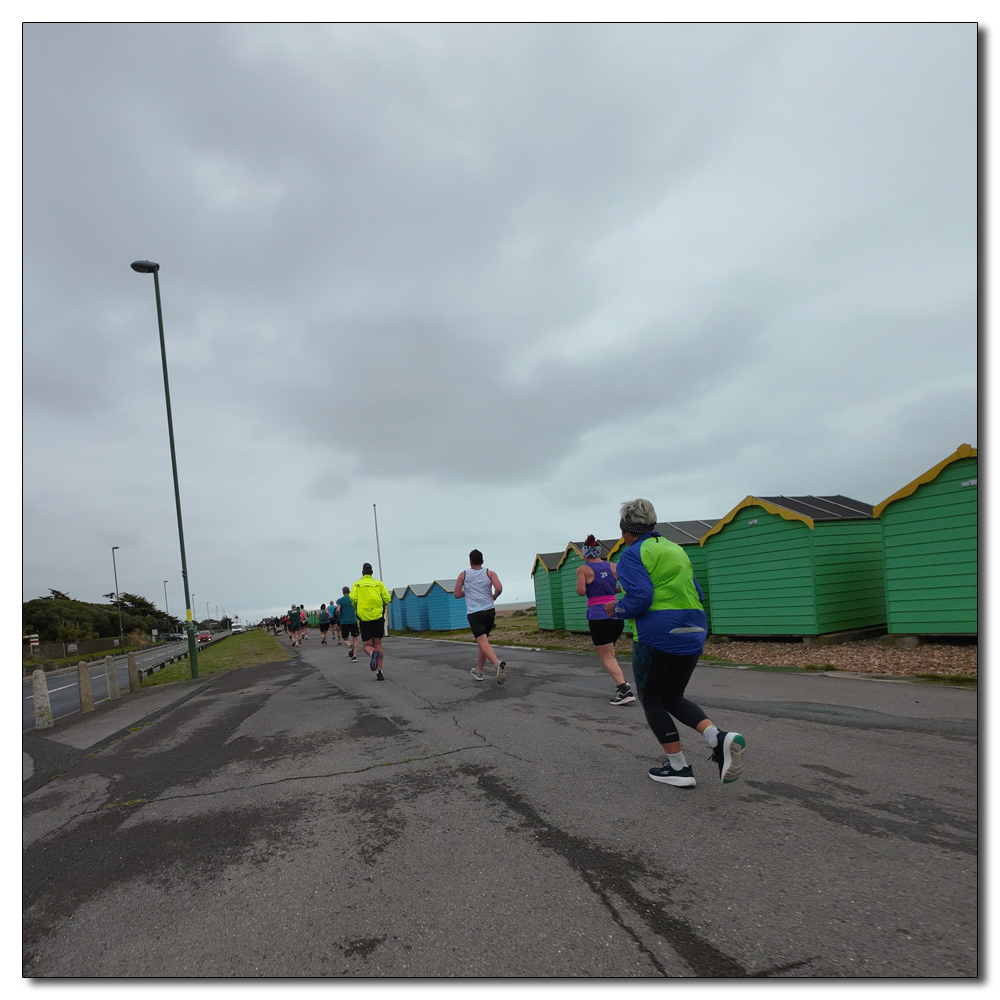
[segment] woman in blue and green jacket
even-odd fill
[[[609,601],[605,608],[610,617],[634,621],[633,670],[636,691],[652,731],[668,756],[662,767],[651,768],[648,775],[656,781],[682,787],[695,787],[694,772],[684,756],[674,718],[704,735],[725,784],[737,780],[744,769],[745,738],[738,733],[719,730],[698,706],[683,695],[707,639],[708,622],[702,603],[703,595],[684,549],[655,532],[656,512],[649,500],[639,499],[622,504],[620,526],[626,547],[617,564],[618,579],[624,592],[617,602]]]

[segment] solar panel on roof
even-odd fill
[[[759,497],[759,499],[783,508],[810,517],[815,521],[871,518],[872,514],[872,506],[856,500],[838,495],[834,497],[818,497],[810,495],[799,497],[779,496],[772,497]]]
[[[656,529],[661,535],[669,540],[681,545],[689,545],[699,542],[705,531],[716,523],[718,519],[709,521],[694,520],[675,522],[660,522],[656,523]]]

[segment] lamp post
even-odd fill
[[[149,273],[153,274],[160,344],[169,440],[176,508],[183,581],[186,605],[186,627],[188,636],[190,665],[192,679],[198,677],[197,655],[197,642],[194,629],[185,550],[181,507],[169,389],[169,385],[160,293],[158,278],[159,264],[146,260],[142,260],[131,263],[132,269],[138,273]]]
[[[112,546],[113,568],[114,571],[116,604],[118,609],[118,613],[120,629],[120,639],[122,652],[124,652],[125,645],[124,640],[120,600],[116,568],[115,552],[120,546]]]
[[[167,596],[167,586],[166,586],[169,581],[166,580],[162,582],[164,586],[165,604],[165,612],[168,617],[169,615],[169,608]]]

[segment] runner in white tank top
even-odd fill
[[[469,623],[479,648],[477,666],[470,671],[477,681],[483,681],[483,666],[487,661],[496,666],[496,682],[502,685],[505,681],[505,661],[499,659],[489,642],[488,636],[495,623],[495,600],[502,591],[502,585],[497,575],[491,570],[483,568],[483,555],[477,548],[470,552],[470,569],[460,573],[456,581],[454,594],[457,599],[465,596]]]

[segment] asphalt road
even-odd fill
[[[699,736],[681,733],[699,785],[689,791],[656,784],[645,773],[661,756],[637,706],[611,707],[612,685],[594,656],[509,650],[507,684],[472,681],[469,645],[392,638],[386,641],[385,682],[315,635],[290,660],[173,685],[181,702],[84,750],[69,750],[76,719],[24,737],[26,749],[61,746],[63,774],[24,797],[24,974],[29,976],[966,977],[977,975],[977,693],[961,689],[699,666],[688,690],[718,724],[747,736],[747,771],[740,781],[723,787]]]
[[[53,718],[59,719],[80,711],[80,700],[77,667],[70,667],[47,673],[46,678]],[[136,653],[137,667],[141,670],[175,657],[187,651],[187,640],[159,644]],[[103,660],[88,667],[95,703],[109,698],[106,667]],[[22,731],[34,728],[35,723],[32,679],[29,675],[22,683]],[[113,662],[120,691],[127,691],[129,683],[127,657],[120,654]],[[213,638],[217,640],[229,634],[228,631],[214,634]]]

